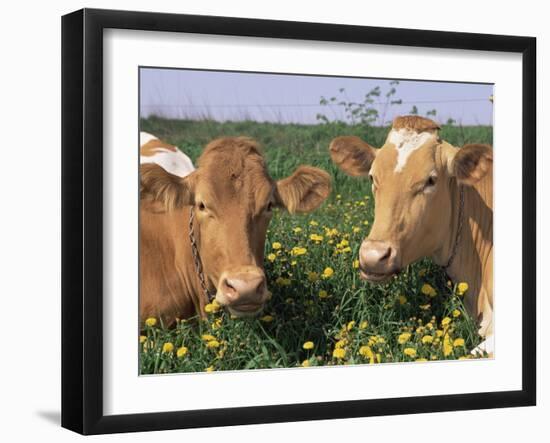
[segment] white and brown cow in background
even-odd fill
[[[189,157],[182,152],[175,146],[165,142],[159,139],[155,136],[146,132],[140,132],[140,164],[154,163],[160,166],[165,170],[179,177],[184,177],[194,171],[195,169]]]
[[[369,235],[362,243],[359,254],[361,277],[372,282],[383,282],[411,263],[423,257],[430,257],[439,265],[446,266],[448,275],[456,282],[468,282],[469,288],[465,298],[466,308],[472,317],[480,321],[480,335],[486,339],[478,348],[493,354],[493,175],[492,171],[493,155],[492,148],[486,145],[472,144],[457,148],[438,137],[439,126],[431,120],[416,116],[396,117],[384,145],[377,150],[356,136],[338,137],[331,142],[330,153],[333,162],[351,176],[367,176],[371,179],[375,205],[375,219]],[[463,211],[461,211],[461,191],[463,196]]]
[[[186,318],[195,314],[204,315],[204,307],[209,301],[201,285],[200,274],[204,277],[206,288],[219,305],[226,307],[235,316],[249,316],[259,313],[270,296],[263,267],[266,232],[275,207],[283,208],[291,213],[313,211],[328,197],[331,187],[330,175],[323,170],[309,166],[300,165],[290,177],[275,181],[269,176],[264,158],[258,146],[253,140],[243,137],[229,137],[217,139],[208,144],[199,158],[196,170],[184,154],[155,138],[146,137],[141,149],[140,184],[140,320],[150,317],[160,318],[166,326],[173,324],[176,318]],[[192,250],[192,238],[197,246],[196,250],[203,272],[198,272],[197,263]]]

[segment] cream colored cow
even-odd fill
[[[448,275],[456,282],[468,282],[469,288],[465,298],[466,307],[472,316],[480,321],[479,334],[486,339],[479,348],[493,354],[493,176],[492,172],[493,150],[488,145],[470,144],[458,149],[440,138],[438,124],[428,119],[415,116],[396,117],[383,146],[377,150],[357,137],[338,137],[331,142],[330,151],[333,162],[349,175],[370,177],[375,203],[375,218],[370,234],[362,243],[359,255],[361,277],[372,282],[384,281],[411,263],[423,257],[431,257],[435,263],[446,267]]]

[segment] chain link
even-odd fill
[[[463,216],[464,204],[464,190],[462,185],[459,185],[459,203],[458,224],[457,231],[454,244],[453,245],[450,257],[447,264],[444,268],[449,268],[452,264],[456,256],[461,235],[463,225],[463,221],[464,215]]]
[[[194,207],[192,206],[190,210],[189,225],[189,236],[194,263],[196,272],[202,289],[206,297],[209,302],[214,298],[215,294],[211,294],[208,290],[206,283],[198,248],[194,233]]]

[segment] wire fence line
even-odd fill
[[[140,109],[140,117],[145,118],[152,116],[188,120],[243,121],[251,120],[268,123],[293,124],[318,124],[322,121],[329,122],[346,122],[354,124],[362,121],[358,110],[375,110],[376,114],[374,125],[385,125],[392,121],[395,116],[409,113],[428,116],[441,122],[450,121],[462,124],[492,124],[492,108],[494,101],[494,95],[481,97],[405,100],[388,99],[384,101],[354,102],[350,100],[334,99],[326,99],[316,103],[307,102],[299,103],[211,103],[205,100],[199,102],[187,99],[180,103],[147,103],[141,100]],[[463,106],[470,107],[467,112]],[[405,107],[413,107],[410,111]],[[480,113],[485,113],[482,118]]]
[[[197,104],[142,104],[142,108],[225,108],[248,107],[263,107],[267,108],[278,107],[338,107],[342,105],[340,103],[328,103],[324,104],[318,103],[304,103],[268,104],[205,104],[201,105]],[[485,102],[492,101],[491,98],[472,98],[468,99],[458,99],[436,100],[399,101],[398,105],[404,105],[408,104],[412,105],[421,104],[429,104],[448,103]],[[386,102],[374,102],[369,104],[370,106],[375,105],[385,106],[389,103]]]

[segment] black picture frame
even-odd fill
[[[83,434],[95,434],[342,418],[536,405],[536,83],[536,38],[525,37],[370,27],[191,15],[84,9],[63,16],[62,21],[62,426]],[[522,390],[512,391],[299,404],[291,404],[107,416],[103,412],[103,297],[102,293],[103,277],[103,150],[102,146],[103,126],[103,31],[108,28],[307,40],[508,52],[522,54],[523,73],[522,168],[523,201],[522,216]]]

